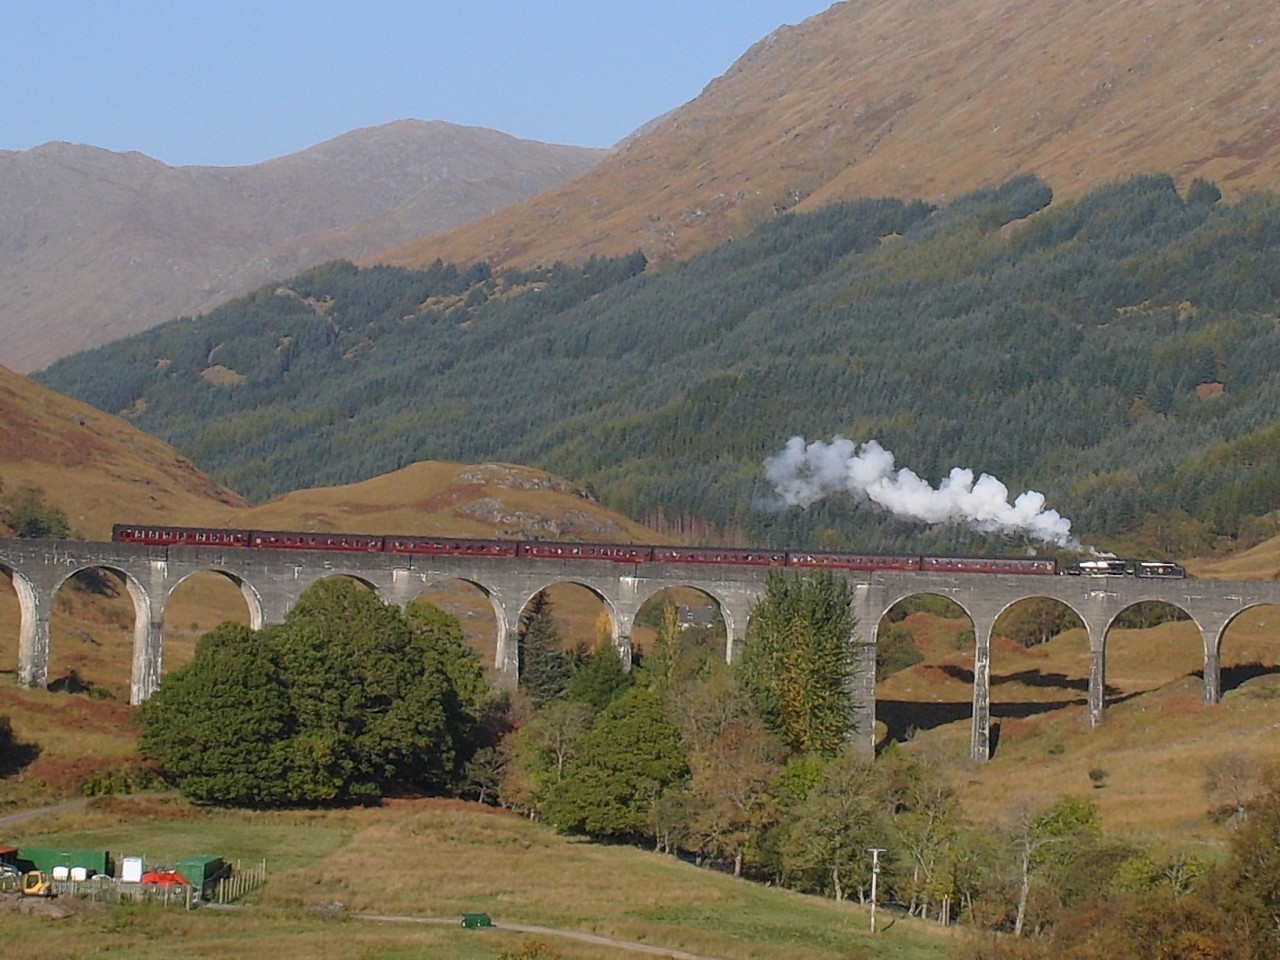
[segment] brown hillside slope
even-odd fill
[[[474,465],[440,461],[425,461],[357,483],[291,492],[252,508],[214,511],[205,522],[228,527],[379,534],[415,533],[463,537],[661,543],[668,540],[596,502],[583,489],[544,471],[517,465],[490,463]]]
[[[577,176],[599,160],[606,151],[521,140],[495,131],[436,122],[405,120],[351,132],[295,154],[244,167],[171,167],[137,153],[116,153],[88,146],[52,142],[23,152],[0,151],[0,363],[26,373],[58,358],[142,331],[179,315],[205,311],[236,295],[331,258],[356,259],[457,225]]]
[[[458,536],[662,543],[666,539],[598,503],[583,489],[543,471],[516,465],[423,462],[355,484],[296,491],[252,508],[241,497],[209,479],[172,448],[120,419],[50,390],[0,366],[0,503],[26,484],[41,488],[46,503],[65,511],[75,537],[106,540],[114,523],[165,523],[182,525],[375,533],[401,532]]]
[[[763,40],[697,97],[578,179],[492,216],[378,256],[384,262],[418,267],[436,258],[523,263],[643,250],[653,260],[680,258],[749,230],[781,209],[812,209],[840,198],[891,195],[937,201],[1026,172],[1038,173],[1063,198],[1137,172],[1171,172],[1182,185],[1198,175],[1214,180],[1229,198],[1251,189],[1280,186],[1280,60],[1272,55],[1280,17],[1274,0],[1206,4],[1188,0],[862,0],[842,4]]]
[[[65,511],[74,535],[95,539],[108,539],[112,523],[127,519],[197,524],[212,512],[245,505],[237,494],[214,483],[164,442],[143,433],[125,421],[50,390],[0,366],[0,482],[5,497],[26,483],[43,489],[46,502]]]

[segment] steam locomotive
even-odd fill
[[[160,546],[192,546],[506,558],[609,561],[620,563],[661,563],[771,566],[808,569],[876,570],[933,573],[1054,575],[1060,572],[1092,576],[1184,577],[1183,568],[1170,562],[1117,561],[1119,568],[1096,566],[1096,560],[1069,565],[1063,572],[1054,558],[941,557],[913,555],[880,555],[842,552],[774,551],[749,548],[698,547],[452,538],[409,535],[375,535],[273,531],[118,524],[112,528],[113,542]]]

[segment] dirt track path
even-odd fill
[[[60,804],[26,810],[0,816],[0,826],[7,826],[25,822],[43,815],[67,812],[85,807],[92,798],[86,796],[77,798]]]
[[[490,929],[528,933],[574,940],[640,953],[683,960],[721,960],[718,958],[695,954],[684,951],[575,931],[512,923],[499,923],[495,922]],[[431,924],[457,926],[459,919],[430,918],[369,914],[355,914],[354,918],[372,921]]]

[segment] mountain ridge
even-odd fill
[[[1169,172],[1182,188],[1199,176],[1216,182],[1229,199],[1280,183],[1280,118],[1271,93],[1280,83],[1280,65],[1266,53],[1277,22],[1273,3],[1249,0],[1213,8],[1187,1],[1095,5],[1084,0],[863,0],[837,4],[795,26],[784,26],[756,44],[700,94],[581,177],[504,211],[366,260],[418,268],[436,259],[526,265],[643,250],[651,261],[677,260],[743,234],[783,210],[810,211],[840,199],[891,196],[938,202],[1030,172],[1042,177],[1061,200],[1137,173]]]
[[[23,152],[0,151],[0,362],[26,373],[75,351],[98,346],[181,315],[202,312],[268,281],[331,258],[356,258],[494,210],[584,171],[607,151],[523,141],[500,132],[433,121],[403,120],[350,132],[297,153],[245,167],[170,166],[137,152],[117,153],[79,144],[52,141]]]

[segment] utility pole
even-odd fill
[[[876,931],[877,880],[880,871],[879,856],[886,848],[868,848],[868,851],[872,856],[871,897],[870,930],[873,935]]]

